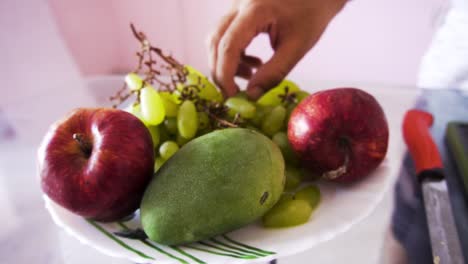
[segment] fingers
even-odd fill
[[[257,58],[250,56],[242,56],[242,53],[251,41],[258,33],[257,29],[264,27],[264,23],[271,23],[264,17],[258,16],[253,12],[245,11],[234,19],[226,31],[219,43],[217,54],[216,68],[214,78],[217,83],[221,88],[225,95],[229,97],[234,95],[240,90],[234,81],[234,77],[238,71],[238,70],[242,57],[245,64],[259,65],[262,62]]]
[[[304,47],[304,43],[299,40],[293,40],[291,39],[280,44],[273,56],[269,61],[262,65],[250,79],[247,89],[247,95],[252,99],[257,99],[265,91],[273,87],[286,77],[286,76],[303,56],[308,51],[308,47]]]
[[[238,67],[236,72],[236,76],[240,77],[244,79],[250,79],[253,73],[252,68],[248,65],[244,63],[240,63]]]
[[[217,56],[217,49],[220,41],[225,32],[237,14],[237,12],[231,12],[222,18],[218,26],[218,27],[211,35],[208,39],[209,67],[211,71],[211,75],[214,76],[216,66]]]
[[[247,55],[243,53],[241,56],[241,60],[243,64],[244,63],[250,66],[250,67],[257,68],[261,66],[262,64],[262,60],[259,58],[255,56]]]
[[[243,54],[241,56],[241,61],[237,69],[236,76],[240,77],[244,79],[250,79],[253,73],[253,70],[261,66],[262,62],[260,58]]]

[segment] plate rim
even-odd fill
[[[387,165],[389,171],[382,183],[382,191],[378,193],[372,201],[360,214],[346,224],[343,224],[332,232],[330,231],[325,233],[320,236],[315,238],[314,243],[310,244],[310,240],[304,239],[298,245],[289,250],[281,251],[276,251],[274,254],[249,260],[238,260],[230,259],[229,263],[250,263],[267,262],[275,259],[282,258],[298,254],[313,248],[320,244],[331,240],[343,234],[348,231],[354,226],[370,216],[372,212],[376,210],[377,206],[381,203],[391,186],[393,181],[395,172],[393,166]],[[93,241],[67,225],[59,216],[53,207],[57,206],[65,210],[68,210],[56,203],[45,194],[42,194],[45,203],[45,207],[51,216],[55,224],[59,227],[65,230],[68,235],[76,239],[81,243],[95,249],[108,256],[121,259],[126,259],[138,263],[156,263],[155,260],[144,259],[135,255],[126,254],[110,250]],[[157,263],[169,264],[178,263],[168,259],[158,259]],[[385,165],[385,161],[390,159],[386,157],[379,167]]]

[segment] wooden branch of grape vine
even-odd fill
[[[239,115],[235,116],[232,121],[227,120],[227,108],[221,103],[207,101],[199,98],[199,93],[205,86],[199,76],[195,83],[187,83],[187,78],[189,73],[186,67],[170,55],[166,55],[159,47],[152,46],[145,33],[137,30],[133,24],[129,24],[133,35],[140,45],[140,50],[136,52],[137,62],[136,68],[131,72],[140,75],[143,79],[142,87],[152,85],[157,91],[166,91],[172,93],[179,90],[179,97],[181,101],[189,100],[194,102],[200,112],[204,112],[208,115],[212,128],[238,127],[243,122]],[[113,107],[116,108],[133,95],[137,95],[134,105],[139,103],[139,89],[128,89],[126,82],[110,99],[113,103]]]

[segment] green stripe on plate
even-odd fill
[[[264,250],[251,246],[243,244],[232,239],[226,235],[224,234],[222,237],[228,241],[239,246],[262,253],[269,255],[277,254],[274,252]]]
[[[239,256],[247,256],[255,258],[259,258],[258,257],[257,255],[244,254],[243,252],[234,251],[234,250],[227,249],[223,247],[211,244],[205,241],[200,241],[199,244],[216,249],[221,251],[224,252],[238,255]]]
[[[257,252],[258,251],[248,250],[244,249],[240,247],[230,245],[219,240],[214,238],[211,238],[210,240],[215,243],[231,249],[243,252],[244,253],[253,254],[261,257],[268,256],[269,254]]]
[[[201,248],[191,245],[185,245],[184,247],[208,253],[217,255],[230,257],[244,259],[253,259],[257,258],[256,256],[244,255],[239,255],[222,253],[218,252],[203,248]]]
[[[102,233],[109,238],[117,243],[124,248],[134,253],[143,258],[148,259],[154,260],[155,259],[149,256],[148,256],[140,251],[137,250],[128,245],[124,242],[116,237],[101,226],[95,222],[91,220],[87,219],[87,221]]]
[[[186,256],[190,258],[196,262],[201,264],[205,264],[207,263],[203,261],[188,253],[180,248],[176,246],[169,246],[173,249],[181,254]]]
[[[190,263],[185,260],[175,256],[159,247],[149,242],[145,239],[137,239],[139,240],[144,244],[154,249],[163,254],[184,264],[188,264]],[[117,222],[117,224],[121,227],[126,230],[130,230],[130,228],[123,223],[121,222]]]

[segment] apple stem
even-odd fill
[[[82,134],[78,133],[74,133],[73,135],[73,139],[78,142],[79,145],[81,150],[84,152],[87,157],[89,157],[91,154],[92,150],[92,146],[89,141],[86,140]]]
[[[341,176],[347,172],[347,169],[349,161],[349,155],[350,154],[346,153],[344,164],[334,170],[328,171],[322,174],[322,178],[329,180],[333,180]]]

